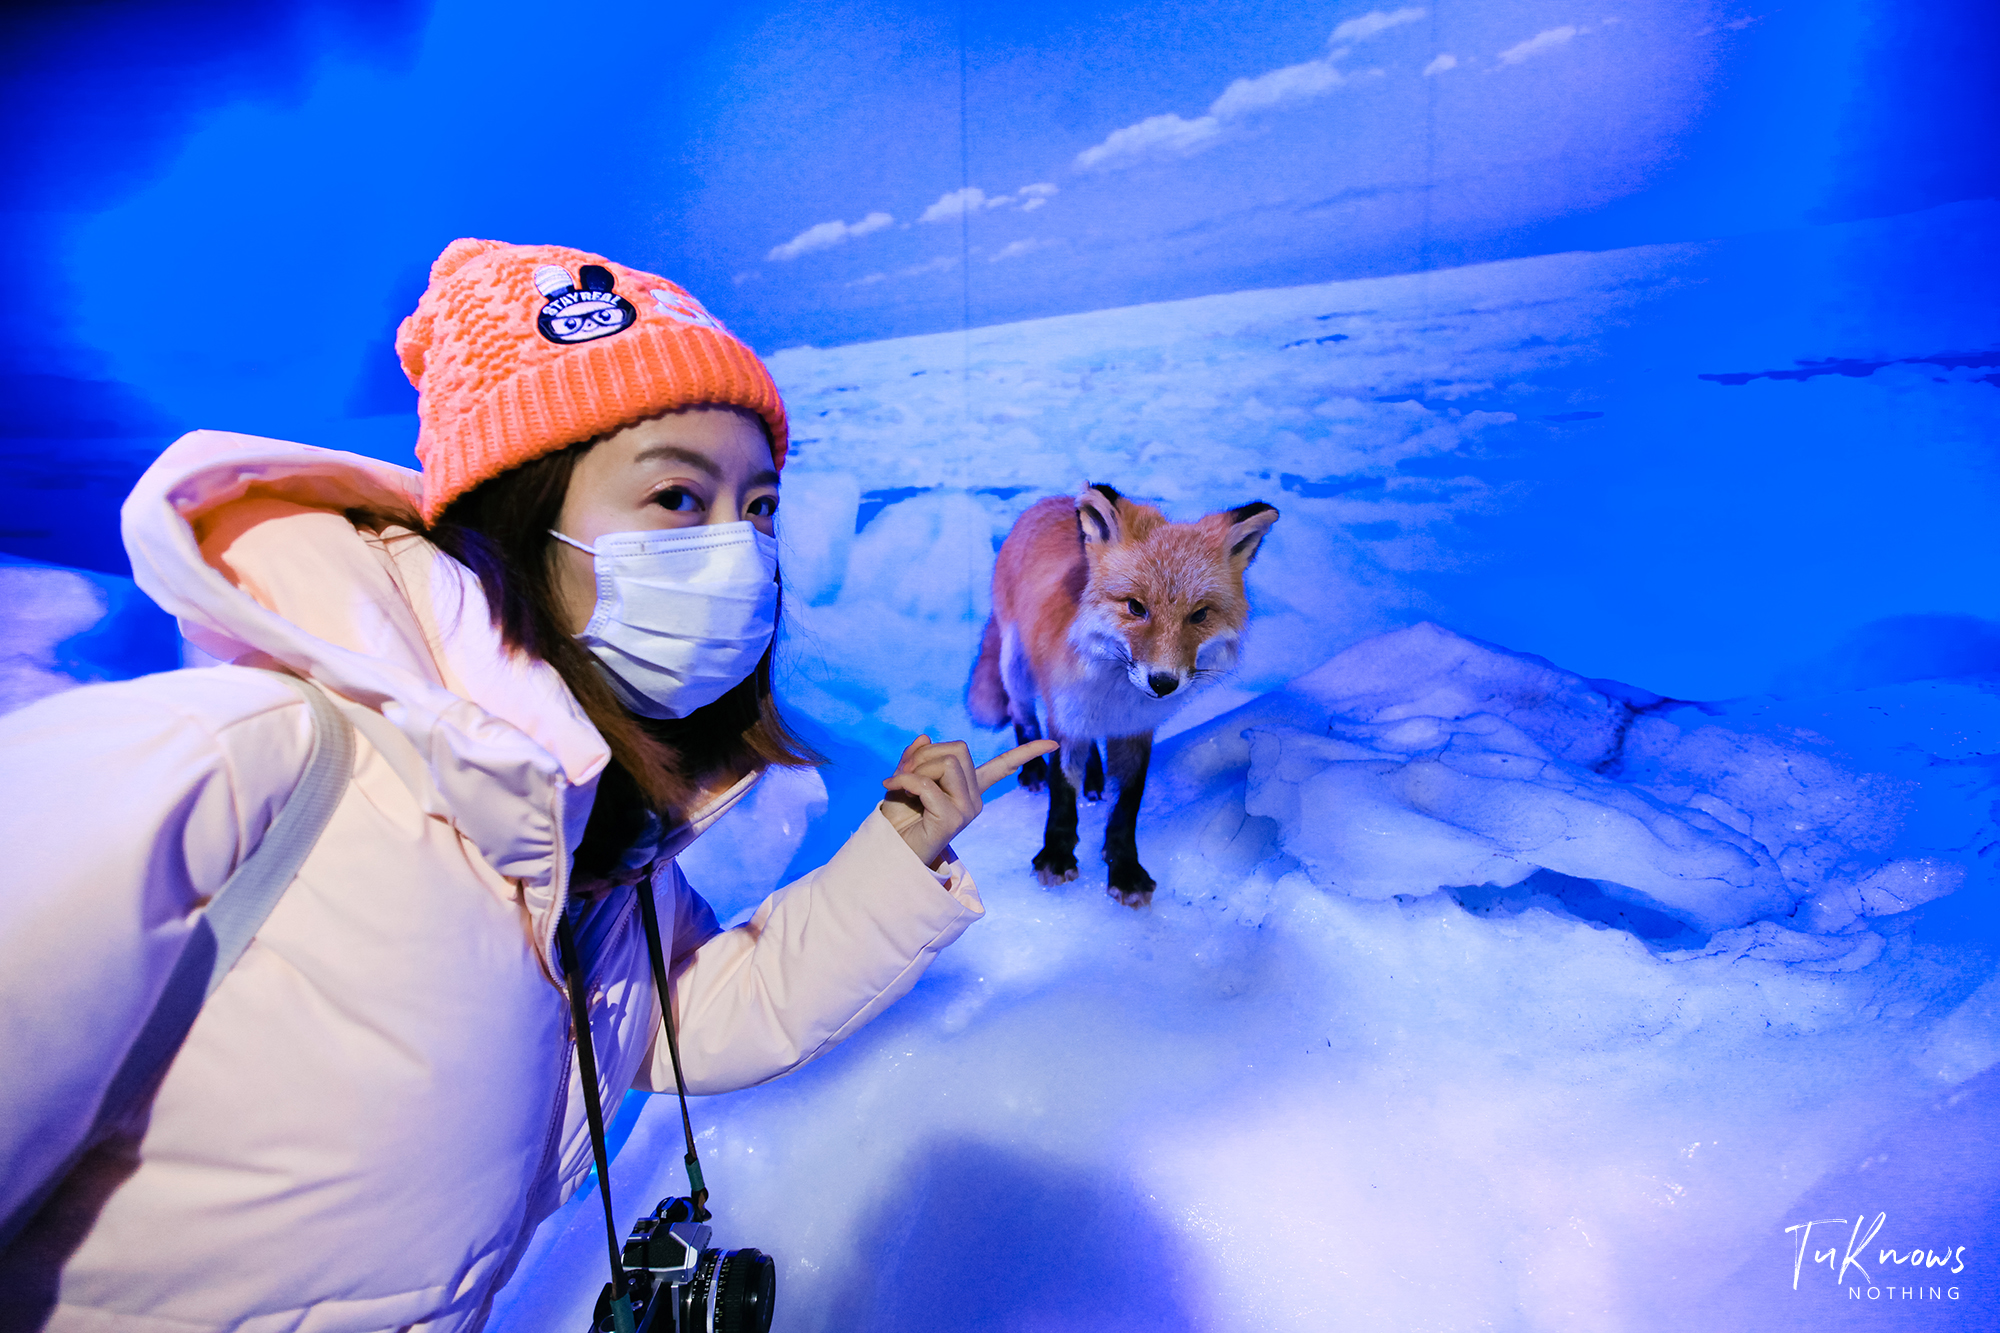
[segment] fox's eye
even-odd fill
[[[1144,619],[1148,613],[1146,607],[1135,599],[1127,599],[1126,604],[1129,613],[1135,618]]]
[[[1209,613],[1209,609],[1204,607],[1197,610],[1188,616],[1188,623],[1193,624],[1200,624],[1204,623]]]

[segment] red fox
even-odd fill
[[[995,728],[1011,721],[1022,743],[1044,736],[1037,700],[1049,735],[1061,744],[1058,764],[1033,759],[1018,775],[1024,788],[1050,790],[1044,844],[1031,863],[1044,885],[1076,878],[1077,786],[1093,801],[1102,797],[1106,767],[1118,788],[1103,847],[1110,892],[1134,908],[1148,903],[1156,883],[1137,858],[1136,825],[1155,730],[1201,685],[1234,668],[1249,609],[1242,577],[1280,511],[1260,500],[1187,523],[1170,523],[1158,509],[1129,500],[1109,485],[1093,484],[1076,496],[1044,498],[1021,514],[998,553],[992,584],[992,610],[968,687],[968,710],[976,723]]]

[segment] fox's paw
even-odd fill
[[[1046,847],[1033,858],[1032,866],[1040,883],[1046,887],[1075,880],[1078,876],[1078,864],[1073,853]]]
[[[1041,792],[1047,788],[1047,763],[1043,757],[1038,756],[1025,763],[1017,772],[1017,782],[1022,789],[1031,792]]]
[[[1099,802],[1103,799],[1104,793],[1102,783],[1094,788],[1088,784],[1083,788],[1082,793],[1084,800],[1088,803],[1094,804]]]
[[[1108,880],[1108,892],[1124,905],[1137,908],[1150,904],[1156,883],[1137,861],[1113,863],[1110,868]]]

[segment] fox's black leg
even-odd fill
[[[1093,803],[1100,801],[1104,795],[1105,783],[1105,772],[1097,743],[1092,741],[1086,763],[1083,786],[1083,795],[1086,801]]]
[[[1044,845],[1033,859],[1032,865],[1041,884],[1051,885],[1076,879],[1078,872],[1075,850],[1078,840],[1077,791],[1060,763],[1046,765],[1049,799]]]
[[[1106,743],[1110,773],[1117,785],[1117,799],[1107,824],[1103,853],[1108,869],[1108,890],[1126,905],[1136,907],[1149,903],[1156,883],[1140,863],[1136,846],[1136,820],[1143,794],[1149,761],[1152,739],[1149,734],[1111,739]]]
[[[1048,766],[1044,757],[1035,757],[1022,766],[1016,775],[1018,784],[1022,789],[1032,792],[1041,790],[1046,786]],[[1014,730],[1017,744],[1025,744],[1042,738],[1042,730],[1032,714],[1025,722],[1015,721]]]

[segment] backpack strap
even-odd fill
[[[355,750],[352,726],[320,688],[299,677],[280,676],[305,696],[311,715],[313,742],[302,778],[250,856],[234,872],[203,914],[202,922],[214,932],[215,951],[203,998],[211,997],[247,947],[317,843],[352,778]]]
[[[149,1094],[180,1047],[204,1003],[241,956],[318,841],[351,780],[355,750],[353,727],[320,688],[300,678],[272,671],[301,694],[309,707],[314,737],[302,778],[256,847],[239,865],[202,911],[154,1009],[122,1061],[92,1119],[91,1127],[74,1153],[0,1225],[0,1251],[7,1248],[87,1152],[103,1139],[108,1129]]]
[[[237,867],[202,912],[154,1010],[122,1062],[99,1108],[90,1139],[137,1102],[160,1076],[184,1040],[202,1006],[234,966],[295,877],[324,830],[351,779],[355,747],[352,726],[320,688],[301,678],[272,672],[301,693],[309,707],[314,737],[302,778],[254,850]]]

